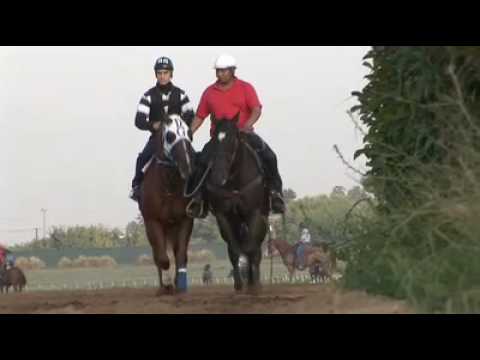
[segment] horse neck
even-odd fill
[[[168,192],[172,193],[183,192],[184,184],[184,180],[182,179],[178,170],[176,167],[168,167],[157,163],[155,164],[157,180],[155,181],[159,187],[159,188],[168,190]]]
[[[285,241],[283,240],[276,239],[275,241],[274,239],[274,244],[277,249],[282,255],[286,254],[292,250],[292,246]]]
[[[181,177],[179,171],[177,167],[165,166],[167,165],[157,163],[156,158],[153,165],[154,170],[155,184],[157,184],[157,188],[170,193],[183,193],[184,181]],[[167,161],[167,159],[163,152],[163,148],[162,147],[162,151],[155,154],[157,158],[163,161]]]
[[[153,159],[154,163],[151,167],[155,169],[154,173],[156,178],[155,183],[161,188],[168,188],[169,191],[176,191],[178,186],[183,191],[184,182],[181,178],[178,171],[177,167],[168,167],[164,165],[158,164],[155,159]],[[164,145],[163,138],[163,133],[164,129],[162,125],[161,129],[155,135],[155,143],[157,151],[155,153],[155,157],[163,161],[169,161],[165,155]]]
[[[242,140],[239,139],[239,143],[237,153],[232,165],[231,173],[235,175],[236,173],[235,179],[240,184],[245,184],[253,180],[257,176],[259,175],[259,170],[257,167],[256,160]]]

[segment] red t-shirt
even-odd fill
[[[242,129],[250,117],[253,109],[262,106],[260,102],[253,86],[245,81],[235,78],[232,87],[227,90],[223,90],[219,87],[218,82],[210,86],[204,91],[199,104],[196,115],[202,120],[212,113],[216,119],[232,119],[240,112],[238,128]],[[215,124],[211,121],[211,127],[210,134],[213,135]]]

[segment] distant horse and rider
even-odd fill
[[[3,293],[5,289],[7,294],[11,286],[15,292],[20,292],[23,290],[27,283],[25,275],[21,269],[17,267],[8,267],[8,269],[6,265],[0,265],[0,292]]]
[[[296,244],[292,245],[284,240],[276,238],[271,239],[271,245],[278,250],[284,264],[287,268],[291,282],[296,271],[303,271],[308,269],[312,282],[324,282],[331,278],[336,268],[336,258],[334,252],[328,249],[327,246],[317,247],[310,245],[308,229],[306,232],[306,227],[301,226],[302,230],[301,240]],[[298,250],[301,246],[301,251]]]
[[[24,273],[19,267],[15,266],[15,257],[11,251],[1,246],[0,249],[0,292],[3,293],[5,289],[7,294],[11,286],[15,292],[21,292],[26,285],[26,278]]]

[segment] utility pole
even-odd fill
[[[35,241],[38,241],[38,227],[35,227]]]
[[[47,209],[42,208],[41,210],[43,214],[43,241],[46,237],[46,215]]]

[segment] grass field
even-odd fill
[[[158,283],[158,277],[156,267],[152,266],[122,265],[112,268],[87,268],[65,269],[49,269],[26,271],[27,283],[27,290],[47,290],[70,289],[105,288],[124,287],[143,287],[156,286]],[[214,283],[223,284],[233,283],[231,278],[227,278],[231,268],[231,263],[227,260],[218,260],[211,263],[214,279]],[[188,268],[189,281],[191,285],[197,285],[201,284],[201,278],[204,264],[196,263],[191,263]],[[279,281],[287,275],[287,270],[279,258],[274,258],[273,276]],[[263,259],[261,269],[262,282],[269,281],[270,273],[270,259]],[[309,275],[305,272],[298,275]]]

